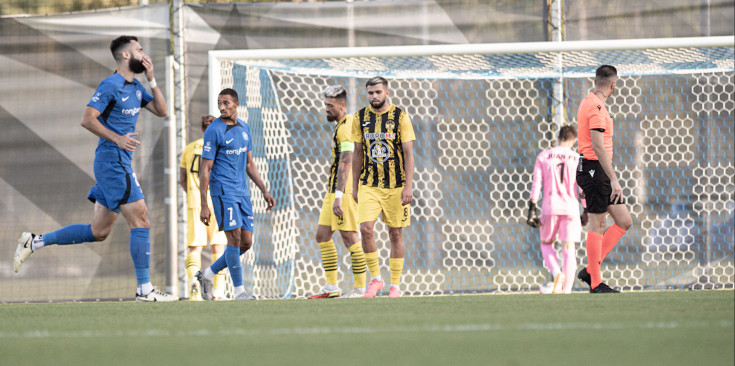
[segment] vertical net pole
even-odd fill
[[[558,74],[558,78],[553,79],[553,118],[558,131],[565,121],[564,104],[563,71],[563,62],[562,53],[560,52],[556,54],[556,70]],[[551,25],[551,36],[553,42],[563,42],[562,25],[562,0],[551,0],[550,9],[551,15],[549,20]]]

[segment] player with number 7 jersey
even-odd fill
[[[211,213],[207,203],[208,189],[212,199],[213,213],[221,231],[225,231],[227,242],[224,254],[205,270],[196,273],[197,279],[201,285],[201,295],[204,300],[212,300],[213,280],[217,273],[228,267],[235,292],[235,300],[251,300],[255,298],[246,292],[243,283],[240,256],[253,246],[253,212],[247,177],[260,189],[269,210],[273,208],[275,203],[259,173],[252,156],[253,144],[249,125],[237,117],[237,109],[239,105],[239,98],[235,89],[227,88],[219,92],[217,105],[221,115],[206,129],[203,139],[204,143],[199,171],[201,208],[200,219],[205,225],[211,225]]]

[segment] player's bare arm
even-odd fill
[[[151,89],[151,93],[153,97],[152,102],[148,104],[144,107],[158,117],[164,117],[168,115],[168,111],[165,99],[159,87],[157,85]],[[153,63],[151,59],[148,55],[143,55],[142,62],[146,70],[145,75],[149,83],[154,79],[154,70]]]
[[[184,192],[187,192],[187,188],[188,188],[186,176],[187,174],[186,168],[181,168],[180,166],[179,173],[179,182],[181,187],[183,188]]]
[[[358,196],[359,180],[363,166],[363,150],[362,143],[355,142],[354,151],[352,160],[352,164],[353,182],[352,180],[353,188],[353,198],[356,203],[358,202]]]
[[[267,210],[271,210],[275,206],[275,202],[274,198],[270,195],[265,184],[261,178],[258,172],[257,167],[253,159],[250,151],[248,151],[247,155],[247,163],[246,170],[247,174],[250,178],[261,191],[263,195],[263,197],[267,204]]]
[[[401,195],[402,204],[405,205],[412,203],[412,190],[414,167],[413,141],[408,142],[402,142],[402,146],[404,158],[404,169],[406,177],[404,188]]]
[[[88,130],[97,136],[113,142],[119,147],[124,150],[133,152],[141,142],[132,138],[139,133],[134,132],[123,135],[120,135],[107,128],[97,119],[101,113],[93,107],[87,106],[81,120],[81,126]]]
[[[622,199],[622,188],[619,183],[610,159],[604,147],[603,131],[591,130],[591,136],[592,148],[596,155],[601,166],[610,180],[612,191],[610,198],[610,202],[617,203]]]
[[[200,193],[201,201],[200,219],[205,225],[209,225],[211,213],[208,206],[207,202],[207,196],[208,188],[210,180],[210,175],[214,160],[207,159],[205,158],[201,158],[199,175],[200,183]]]
[[[338,167],[337,178],[336,190],[344,192],[347,178],[349,175],[352,165],[353,151],[344,151],[340,153],[340,163]],[[333,205],[333,213],[339,217],[343,217],[342,202],[342,198],[337,198],[335,197]]]

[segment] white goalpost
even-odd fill
[[[417,132],[413,224],[404,231],[406,259],[402,288],[408,294],[464,293],[498,291],[536,291],[548,278],[539,254],[538,233],[523,224],[536,153],[554,145],[556,131],[562,123],[575,124],[577,105],[590,89],[595,69],[602,64],[616,65],[621,77],[608,109],[616,122],[614,160],[635,222],[602,269],[610,285],[626,289],[679,288],[732,288],[735,281],[733,261],[733,212],[735,208],[734,127],[732,121],[735,104],[733,36],[717,37],[463,45],[209,51],[209,110],[217,116],[216,97],[222,88],[234,88],[240,96],[239,117],[251,125],[255,142],[253,156],[278,205],[268,214],[260,196],[252,188],[255,217],[254,248],[242,258],[247,289],[258,296],[292,297],[318,292],[324,283],[318,248],[314,238],[322,198],[326,190],[331,124],[326,123],[320,92],[328,85],[340,84],[348,88],[348,113],[353,113],[367,103],[362,86],[365,80],[377,74],[388,78],[392,103],[407,109]],[[336,238],[340,257],[339,286],[346,292],[352,285],[349,254]],[[381,267],[387,273],[388,243],[387,229],[379,219],[376,228]],[[552,110],[554,99],[563,101],[563,122]],[[580,265],[586,264],[584,242],[576,247]]]

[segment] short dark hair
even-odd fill
[[[387,90],[388,86],[388,80],[383,77],[379,76],[375,76],[367,81],[365,85],[366,88],[372,86],[380,84],[384,85]]]
[[[612,77],[617,77],[617,70],[614,66],[608,65],[603,65],[598,67],[596,71],[595,81],[595,85],[608,85],[611,81]]]
[[[202,122],[201,126],[203,130],[207,130],[206,129],[215,119],[215,117],[211,115],[203,115],[201,118]]]
[[[227,89],[223,89],[219,94],[220,96],[224,95],[228,95],[232,97],[234,100],[235,101],[239,103],[239,100],[237,92],[234,89],[230,88],[225,88]]]
[[[570,126],[566,125],[568,126],[564,126],[559,130],[558,139],[561,141],[568,141],[577,138],[577,130],[572,126]]]
[[[123,35],[123,36],[118,37],[111,42],[110,46],[110,50],[113,56],[116,61],[120,61],[122,57],[122,52],[127,46],[129,44],[133,41],[138,41],[138,38],[134,36],[127,36]]]

